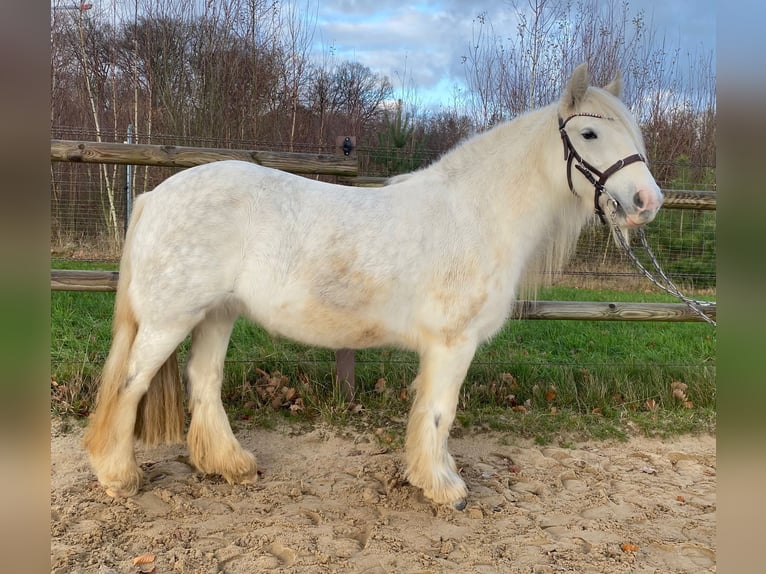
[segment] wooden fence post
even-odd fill
[[[335,351],[336,370],[336,374],[340,395],[347,401],[351,401],[355,394],[355,351],[352,349],[339,349]],[[336,136],[336,153],[348,157],[355,157],[356,140],[355,136],[342,136]]]
[[[339,388],[340,395],[347,401],[351,401],[355,394],[355,351],[352,349],[339,349],[335,351],[336,372],[336,376]]]

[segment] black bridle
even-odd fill
[[[567,163],[567,180],[571,192],[576,195],[572,180],[572,165],[575,161],[575,166],[590,182],[594,187],[594,202],[595,212],[603,223],[606,224],[605,214],[600,204],[599,198],[605,193],[605,183],[609,177],[624,167],[636,162],[646,162],[644,156],[638,153],[629,156],[616,162],[602,172],[585,160],[575,149],[565,129],[566,124],[574,117],[584,116],[613,121],[615,119],[590,113],[577,113],[571,115],[565,120],[558,116],[559,129],[564,147],[564,158]],[[611,200],[617,203],[613,197],[609,196]]]

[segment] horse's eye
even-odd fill
[[[584,139],[589,140],[597,139],[597,135],[594,131],[590,129],[587,129],[580,133]]]

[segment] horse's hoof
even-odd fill
[[[123,489],[107,487],[104,492],[109,496],[113,498],[129,498],[133,496],[137,493],[137,489]]]
[[[142,474],[139,472],[133,475],[129,480],[125,481],[109,480],[99,481],[100,486],[104,488],[105,493],[110,497],[115,498],[128,498],[132,497],[138,493],[142,484]]]
[[[467,500],[464,498],[452,503],[452,505],[455,510],[462,511],[464,510],[467,504]]]

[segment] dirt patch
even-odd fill
[[[140,494],[130,499],[110,499],[96,483],[81,447],[82,429],[66,430],[55,420],[51,438],[51,571],[57,574],[91,573],[103,574],[148,572],[250,574],[257,572],[312,573],[339,572],[390,573],[472,572],[483,573],[529,573],[716,572],[716,445],[712,435],[664,440],[634,438],[627,442],[575,442],[571,447],[543,446],[497,433],[470,434],[450,440],[451,449],[469,487],[469,503],[463,513],[434,505],[403,480],[403,452],[384,449],[371,436],[341,436],[336,430],[321,428],[308,432],[257,430],[239,431],[238,438],[257,455],[261,476],[254,486],[229,485],[214,477],[197,475],[189,466],[183,446],[138,451],[146,479]],[[148,552],[156,556],[150,564],[133,565],[133,559]]]

